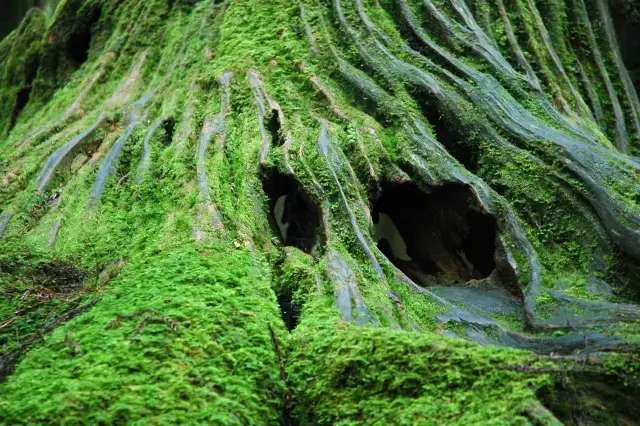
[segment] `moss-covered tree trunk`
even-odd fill
[[[631,424],[638,419],[640,316],[640,112],[635,76],[624,67],[629,47],[620,47],[607,0],[62,0],[54,11],[32,9],[0,46],[0,420],[7,424],[478,424]]]

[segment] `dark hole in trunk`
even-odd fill
[[[538,395],[542,403],[565,425],[590,425],[613,424],[628,425],[637,424],[637,420],[640,416],[640,406],[637,402],[637,397],[640,393],[640,389],[635,385],[625,385],[624,378],[598,373],[581,372],[579,373],[571,373],[556,378],[554,384],[543,388]]]
[[[413,95],[423,115],[433,127],[436,135],[436,139],[441,143],[450,154],[470,171],[477,172],[478,168],[478,150],[477,146],[470,142],[464,133],[462,123],[458,122],[455,114],[450,114],[446,115],[435,99],[429,94],[421,90],[417,90]]]
[[[294,246],[307,253],[311,253],[319,241],[321,233],[321,214],[319,205],[304,189],[294,177],[280,172],[273,168],[262,169],[262,179],[263,189],[269,198],[269,220],[274,231],[285,246]]]
[[[176,123],[174,118],[170,117],[164,120],[161,125],[164,132],[164,136],[162,140],[164,145],[166,146],[170,145],[173,139]]]
[[[10,126],[10,130],[15,126],[18,117],[26,105],[28,103],[31,91],[31,86],[27,86],[22,88],[18,93],[16,97],[14,108],[12,112]]]
[[[92,37],[92,27],[98,20],[100,16],[100,9],[94,9],[83,23],[70,34],[66,44],[66,50],[67,56],[74,66],[78,67],[84,63],[88,58]]]
[[[380,249],[395,265],[416,282],[425,285],[436,282],[437,277],[456,282],[487,278],[496,268],[495,262],[497,225],[494,217],[481,211],[475,196],[468,186],[460,184],[449,184],[429,188],[429,192],[421,190],[415,183],[383,183],[377,196],[373,201],[372,211],[376,237]]]
[[[267,130],[270,134],[273,145],[278,146],[282,146],[285,142],[282,136],[281,131],[281,124],[279,118],[278,112],[276,110],[272,110],[269,116],[269,118],[266,126]]]
[[[85,62],[88,57],[88,51],[90,46],[91,38],[91,34],[89,30],[80,30],[73,34],[70,38],[67,45],[67,52],[71,60],[78,66]]]
[[[291,331],[296,328],[298,323],[301,312],[301,308],[298,304],[293,301],[293,295],[290,290],[281,290],[277,295],[278,304],[279,304],[283,320],[288,330]]]

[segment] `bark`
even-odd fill
[[[67,0],[47,12],[34,8],[0,44],[2,109],[0,113],[0,337],[8,376],[1,386],[0,417],[11,423],[114,423],[144,421],[164,423],[282,424],[389,423],[409,424],[511,422],[576,424],[631,421],[639,412],[629,395],[638,392],[640,217],[640,111],[633,73],[626,70],[627,50],[618,46],[621,24],[605,0],[444,0],[302,0],[292,1],[213,0]],[[73,286],[61,286],[69,269],[51,267],[61,261],[83,272]]]

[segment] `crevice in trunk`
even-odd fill
[[[481,210],[474,195],[468,186],[461,184],[449,184],[431,187],[425,191],[413,183],[394,183],[384,182],[372,201],[372,212],[376,238],[380,250],[394,264],[417,283],[427,286],[443,279],[450,282],[463,282],[488,278],[496,268],[496,243],[497,227],[495,218]]]
[[[402,13],[402,8],[398,1],[384,3],[383,6],[394,19],[396,23],[398,31],[408,46],[413,50],[420,53],[434,62],[435,65],[447,70],[455,73],[455,69],[452,69],[451,65],[439,55],[434,53],[425,43],[415,31]],[[427,21],[423,22],[417,22],[418,27],[424,30],[425,26],[434,27],[433,23]],[[426,10],[424,14],[417,12],[419,16],[426,16]]]
[[[279,290],[276,295],[279,306],[281,311],[281,315],[285,325],[289,331],[294,330],[298,325],[300,317],[303,308],[293,300],[293,293],[289,285],[281,285]]]
[[[98,151],[104,140],[101,138],[97,138],[79,147],[74,155],[68,160],[63,162],[60,168],[61,175],[64,175],[63,184],[68,180],[69,174],[74,174],[90,160]],[[54,186],[56,186],[57,182],[54,182]]]
[[[12,112],[10,124],[9,129],[12,129],[15,125],[20,114],[28,102],[30,96],[31,90],[31,85],[21,88],[16,97],[14,108]]]
[[[282,395],[282,400],[283,404],[280,411],[281,415],[280,422],[283,426],[295,426],[300,423],[292,416],[294,399],[290,385],[286,369],[287,357],[285,353],[283,353],[279,339],[270,322],[268,326],[271,338],[273,348],[277,358],[280,375],[280,379],[287,385],[283,388]]]
[[[294,176],[282,173],[275,168],[262,168],[261,175],[263,189],[268,198],[269,221],[274,234],[278,236],[282,245],[295,247],[311,255],[323,241],[321,210],[319,204],[304,189]],[[277,282],[274,287],[283,320],[289,331],[295,329],[298,323],[302,308],[294,299],[294,286],[289,283]],[[283,278],[280,269],[280,265],[276,265],[276,280],[281,281]]]
[[[175,119],[172,117],[168,117],[162,121],[161,125],[164,132],[164,136],[163,137],[162,142],[164,146],[168,146],[172,143],[173,137],[175,131],[176,123]]]
[[[279,117],[277,110],[274,109],[270,112],[268,120],[266,124],[266,130],[270,133],[273,146],[282,146],[285,141],[281,133],[281,125]]]
[[[608,424],[630,425],[637,424],[637,420],[640,416],[640,407],[637,403],[637,396],[640,392],[638,384],[625,384],[624,379],[615,375],[605,375],[601,373],[581,372],[577,373],[570,373],[556,378],[553,385],[543,388],[538,395],[543,404],[565,425],[585,425]]]
[[[93,138],[75,148],[71,154],[66,158],[62,160],[47,186],[47,191],[57,191],[64,192],[64,189],[71,178],[95,156],[104,141],[102,138]]]

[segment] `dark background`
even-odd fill
[[[22,19],[30,8],[37,6],[41,7],[48,6],[54,6],[58,0],[0,0],[0,39],[1,39],[17,27]]]

